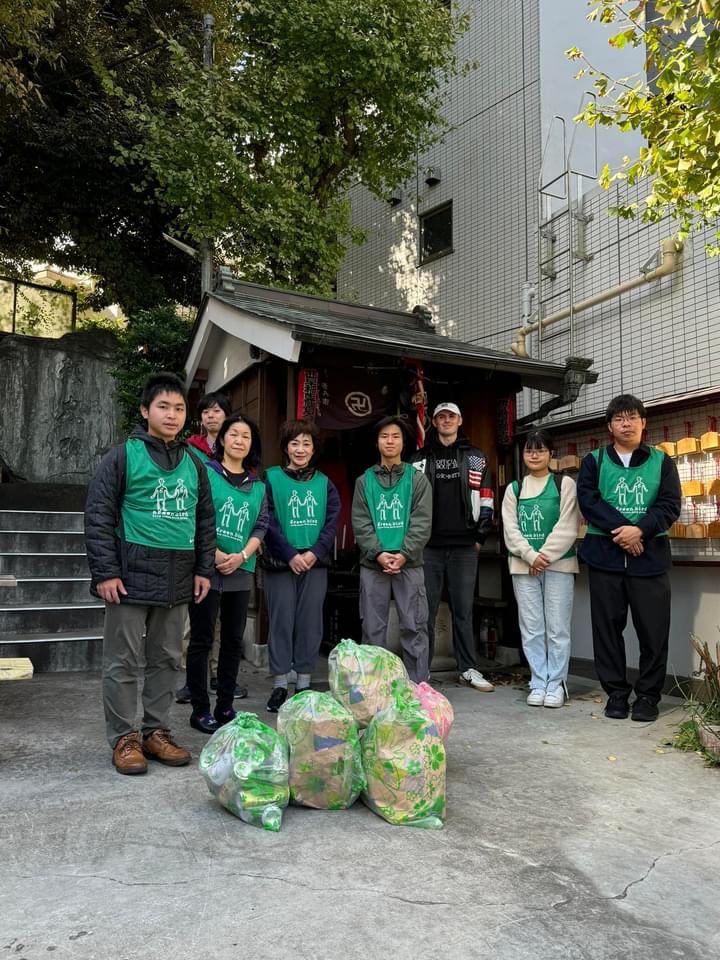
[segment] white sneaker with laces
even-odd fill
[[[531,706],[543,706],[546,701],[546,693],[545,689],[532,689],[527,697],[527,704]]]
[[[565,693],[562,686],[554,690],[546,692],[544,700],[544,706],[551,708],[558,708],[563,706],[565,701]]]
[[[471,668],[460,675],[459,680],[471,686],[475,689],[481,692],[493,692],[495,689],[494,685],[484,678],[483,674],[473,668]]]

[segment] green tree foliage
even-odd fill
[[[27,261],[51,262],[101,277],[101,303],[119,302],[128,313],[167,300],[189,303],[199,290],[197,264],[161,239],[169,231],[194,245],[211,237],[219,254],[247,278],[327,292],[352,234],[345,189],[358,178],[379,193],[411,173],[416,153],[439,135],[442,83],[454,67],[454,42],[465,22],[436,0],[91,0],[19,0],[23,8],[39,11],[29,38],[14,41],[11,60],[30,94],[0,101],[0,271],[18,273]],[[202,68],[202,13],[213,13],[217,21],[215,67],[209,72]]]
[[[0,56],[5,69],[0,78],[0,273],[22,276],[26,262],[47,262],[102,278],[96,305],[119,302],[127,312],[169,300],[185,302],[198,295],[198,266],[162,239],[173,215],[160,207],[150,190],[140,193],[135,186],[144,174],[134,168],[121,168],[114,162],[118,147],[135,147],[139,135],[122,102],[106,90],[109,76],[141,103],[164,78],[171,56],[158,30],[180,39],[200,57],[201,38],[197,32],[201,0],[14,0],[0,0]]]
[[[0,5],[0,109],[7,109],[11,103],[15,109],[22,108],[30,97],[39,95],[26,66],[43,61],[47,64],[54,64],[58,56],[46,42],[46,30],[52,26],[58,0],[15,0],[11,2],[3,1]]]
[[[171,371],[184,379],[183,363],[192,328],[192,321],[169,305],[139,311],[130,316],[126,328],[115,332],[117,343],[115,354],[115,365],[111,372],[116,382],[116,398],[120,411],[121,428],[128,433],[139,421],[139,399],[144,381],[149,374],[160,371]]]
[[[127,157],[146,163],[160,186],[156,196],[176,213],[177,228],[198,242],[215,239],[220,253],[244,278],[325,292],[330,289],[348,239],[352,239],[346,189],[357,179],[380,195],[413,171],[417,151],[439,137],[442,83],[454,69],[454,43],[465,22],[455,20],[438,0],[258,0],[251,3],[223,0],[217,3],[217,54],[214,68],[208,72],[185,46],[172,44],[172,68],[150,104],[138,104],[131,112],[144,132],[144,140]]]
[[[632,217],[639,213],[645,221],[656,222],[669,214],[678,219],[681,240],[693,231],[716,226],[720,211],[720,5],[716,0],[668,0],[617,2],[592,0],[589,18],[619,27],[608,42],[616,48],[646,46],[646,73],[641,77],[612,78],[587,61],[582,51],[572,47],[566,54],[581,63],[579,75],[592,77],[598,97],[597,104],[588,104],[580,118],[589,124],[613,125],[623,130],[639,130],[647,144],[636,158],[626,157],[621,168],[614,171],[605,166],[600,177],[603,186],[622,179],[635,184],[641,177],[650,177],[649,190],[641,204],[629,204],[616,210],[621,216]],[[719,243],[707,247],[712,254],[720,253]]]

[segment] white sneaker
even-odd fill
[[[551,708],[558,708],[563,706],[565,701],[565,693],[562,686],[554,690],[546,692],[544,699],[544,706]]]
[[[481,692],[493,692],[495,689],[494,685],[484,678],[483,674],[473,668],[471,668],[460,675],[459,680],[471,686],[475,689]]]
[[[546,693],[545,689],[532,689],[527,697],[527,704],[531,706],[543,706],[546,701]]]

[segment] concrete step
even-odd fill
[[[0,531],[11,530],[28,530],[39,531],[68,530],[78,532],[83,532],[83,520],[84,516],[82,512],[56,511],[6,510],[0,510]]]
[[[0,574],[9,574],[19,578],[43,578],[52,579],[58,577],[80,577],[88,575],[88,567],[87,558],[84,551],[71,553],[35,552],[9,552],[0,550]]]
[[[17,634],[28,634],[42,632],[53,634],[60,632],[91,630],[101,628],[103,621],[104,603],[97,601],[89,601],[84,603],[64,604],[24,604],[6,605],[0,608],[0,638],[7,643]]]
[[[13,637],[11,642],[5,642],[0,636],[0,657],[27,657],[32,661],[35,673],[83,670],[99,670],[102,662],[102,627],[98,629],[71,631],[52,633],[38,633],[18,634]]]
[[[0,596],[0,609],[5,606],[12,605],[63,603],[74,603],[88,601],[91,597],[89,590],[91,579],[87,577],[59,578],[51,580],[43,578],[17,578],[15,589],[7,589]]]
[[[28,529],[17,529],[13,530],[0,530],[0,551],[7,553],[15,552],[19,553],[26,552],[74,553],[85,552],[85,541],[83,531],[69,530],[58,530],[52,531]]]

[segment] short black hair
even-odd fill
[[[280,430],[280,444],[283,455],[287,457],[287,450],[289,442],[295,439],[302,434],[306,434],[310,436],[313,442],[313,456],[310,462],[312,463],[317,457],[321,448],[321,437],[320,430],[313,421],[306,419],[293,419],[283,423]]]
[[[198,417],[206,410],[211,408],[216,405],[220,407],[226,417],[231,415],[231,405],[226,395],[219,392],[211,392],[204,395],[200,400],[198,404]]]
[[[376,440],[382,430],[387,427],[392,425],[396,425],[400,428],[404,443],[408,442],[410,438],[409,432],[406,421],[400,415],[390,415],[381,419],[374,427],[374,432]]]
[[[637,413],[643,419],[647,419],[647,412],[643,403],[636,396],[629,394],[622,394],[613,398],[608,405],[605,416],[606,423],[609,424],[614,417],[622,414],[633,413]]]
[[[179,377],[171,372],[163,371],[149,375],[146,379],[143,388],[140,403],[142,407],[149,408],[155,398],[160,394],[165,392],[172,393],[177,393],[181,395],[186,405],[188,401],[187,392],[185,386]]]
[[[224,438],[230,427],[238,423],[244,423],[249,427],[251,435],[251,444],[250,449],[242,465],[247,468],[255,468],[260,463],[261,455],[261,439],[259,429],[255,422],[240,413],[226,418],[221,426],[217,436],[214,454],[214,459],[222,461],[224,453]]]
[[[554,444],[552,436],[548,430],[542,428],[538,428],[530,431],[525,438],[524,449],[532,450],[547,449],[550,453],[554,452]]]

